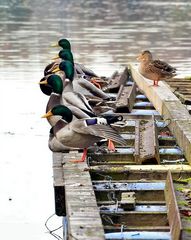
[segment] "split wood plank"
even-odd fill
[[[124,70],[121,74],[115,74],[114,77],[115,78],[111,78],[108,85],[105,90],[110,92],[114,92],[117,91],[117,93],[119,89],[122,84],[126,84],[125,83],[127,80],[129,75],[128,70],[128,69],[126,66]]]
[[[134,210],[135,208],[136,201],[135,192],[122,192],[121,196],[120,207],[124,209],[125,210]]]
[[[151,120],[146,121],[144,120],[136,121],[135,132],[135,152],[134,154],[135,160],[137,164],[141,164],[150,160],[154,161],[160,164],[159,146],[157,130],[155,120],[153,115]]]
[[[120,87],[116,100],[116,108],[115,112],[119,113],[120,112],[124,112],[128,113],[131,112],[135,102],[136,94],[136,84],[134,83],[130,86],[125,86],[123,83]]]

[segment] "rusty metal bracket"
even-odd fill
[[[152,161],[157,162],[159,165],[160,163],[159,146],[158,141],[158,137],[156,124],[154,118],[154,114],[151,119],[152,120],[138,120],[136,121],[135,132],[135,152],[134,154],[135,160],[137,164],[141,164],[144,162]]]
[[[122,192],[121,197],[120,205],[122,209],[123,208],[125,210],[134,210],[135,208],[136,199],[135,196],[135,192]]]

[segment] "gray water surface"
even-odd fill
[[[40,0],[0,0],[0,78],[1,90],[0,99],[2,103],[0,120],[1,124],[0,135],[2,145],[0,167],[0,187],[1,191],[0,204],[0,215],[1,237],[8,240],[12,239],[45,240],[53,238],[47,234],[44,225],[45,220],[54,212],[54,200],[52,182],[52,155],[47,145],[49,126],[45,120],[39,117],[44,114],[48,97],[42,94],[37,83],[42,78],[44,67],[50,62],[50,58],[55,56],[59,49],[50,48],[50,44],[63,37],[68,38],[71,42],[75,60],[90,67],[99,74],[109,76],[115,70],[120,68],[130,62],[136,62],[136,57],[140,51],[147,49],[151,50],[155,57],[167,61],[177,68],[179,73],[183,75],[191,75],[191,1],[160,1],[112,0],[108,1],[92,0]],[[54,229],[61,224],[61,220],[54,217],[49,223],[50,228]]]

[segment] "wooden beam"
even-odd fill
[[[145,78],[140,74],[135,66],[131,64],[130,67],[133,79],[141,90],[143,91],[148,98],[153,104],[156,110],[166,119],[170,119],[171,121],[169,125],[169,128],[174,136],[175,136],[178,144],[183,150],[185,157],[191,165],[191,117],[188,111],[184,105],[180,101],[171,91],[168,87],[166,83],[160,82],[158,87],[153,87],[151,81]]]
[[[120,207],[124,209],[125,210],[134,210],[135,208],[136,199],[135,196],[135,192],[122,192],[121,196]]]
[[[114,212],[101,211],[101,213],[104,224],[108,224],[104,220],[103,214],[105,216],[109,216],[109,218],[114,222],[112,223],[116,224],[120,223],[121,226],[122,222],[124,225],[135,226],[167,226],[168,224],[168,222],[166,212],[143,212],[131,211],[114,213]]]
[[[136,121],[135,134],[135,152],[134,154],[135,160],[137,164],[141,164],[144,162],[153,161],[156,163],[160,164],[160,162],[159,147],[157,130],[154,118],[152,115],[152,119],[147,121],[145,120]]]
[[[113,166],[97,166],[89,167],[90,172],[94,180],[102,179],[106,179],[107,175],[108,176],[113,180],[130,180],[145,179],[166,180],[167,172],[170,169],[174,180],[175,179],[177,179],[181,176],[186,178],[190,177],[191,167],[191,166],[183,164],[179,164],[173,165],[168,164],[166,165],[135,165]]]
[[[124,84],[120,86],[120,87],[116,100],[116,108],[115,112],[119,113],[120,112],[127,112],[125,113],[131,112],[131,111],[133,107],[135,102],[136,92],[136,84],[134,83],[130,86],[125,86]]]
[[[131,64],[129,65],[133,80],[135,81],[140,90],[144,92],[144,93],[147,97],[153,104],[156,110],[162,115],[162,112],[164,101],[180,101],[162,81],[159,82],[159,87],[152,86],[153,83],[154,82],[142,76],[139,72],[136,66],[132,64]]]
[[[172,177],[170,171],[168,171],[167,180],[166,179],[165,195],[166,203],[168,211],[169,212],[167,212],[170,229],[171,236],[173,240],[177,240],[181,239],[182,226],[180,216],[175,194]]]
[[[88,171],[84,171],[84,168],[88,168],[86,162],[80,163],[75,164],[70,162],[70,160],[75,159],[80,159],[82,154],[80,154],[77,152],[71,152],[71,153],[63,155],[63,162],[62,160],[63,168],[63,173],[65,189],[66,212],[67,214],[69,226],[69,240],[77,239],[82,240],[90,240],[88,239],[97,240],[104,240],[104,232],[99,212],[97,205],[96,200],[91,181],[90,176]]]
[[[152,200],[150,201],[155,201],[159,200],[160,201],[164,201],[164,190],[141,190],[139,191],[135,191],[136,201],[147,201]],[[113,192],[115,196],[119,201],[121,198],[121,193],[126,191],[115,190],[111,190],[105,189],[107,190],[95,190],[96,198],[97,196],[98,201],[106,201],[108,200],[108,196],[113,196]]]
[[[105,91],[114,92],[118,92],[119,89],[122,84],[126,84],[125,83],[127,80],[129,75],[127,67],[125,67],[124,71],[120,74],[115,74],[113,78],[111,78],[107,87],[102,89]]]
[[[132,166],[127,165],[121,167],[119,166],[111,167],[113,166],[100,166],[88,167],[87,170],[89,170],[93,172],[97,171],[99,172],[103,172],[112,173],[119,172],[119,173],[131,171],[132,172],[134,171],[135,173],[144,171],[145,172],[152,172],[152,171],[156,173],[157,172],[159,173],[166,172],[166,174],[169,169],[172,173],[177,172],[177,173],[186,172],[190,173],[191,171],[191,166],[183,164],[179,165],[130,165]],[[157,178],[152,178],[155,179]]]
[[[155,231],[162,232],[164,231],[169,232],[170,230],[169,226],[130,226],[124,225],[123,227],[123,231]],[[120,232],[121,230],[121,226],[117,227],[119,226],[113,226],[107,225],[105,226],[104,227],[105,231],[109,233],[114,232]]]

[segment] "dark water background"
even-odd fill
[[[1,236],[5,239],[49,239],[44,226],[45,219],[54,211],[54,203],[52,183],[52,172],[51,153],[48,149],[47,142],[49,125],[39,117],[44,113],[48,98],[41,93],[37,83],[41,78],[44,67],[59,50],[50,48],[50,44],[63,37],[68,38],[71,42],[75,60],[90,67],[99,74],[108,76],[115,70],[130,62],[136,62],[136,57],[141,50],[149,49],[153,52],[155,57],[167,61],[178,68],[179,73],[183,75],[191,75],[191,1],[156,1],[98,0],[37,0],[0,0],[0,76],[1,92],[0,96],[1,106],[1,123],[0,136],[2,145],[0,167],[0,187],[1,191],[0,204],[0,223],[2,231]],[[53,219],[50,225],[51,227],[57,219]]]

